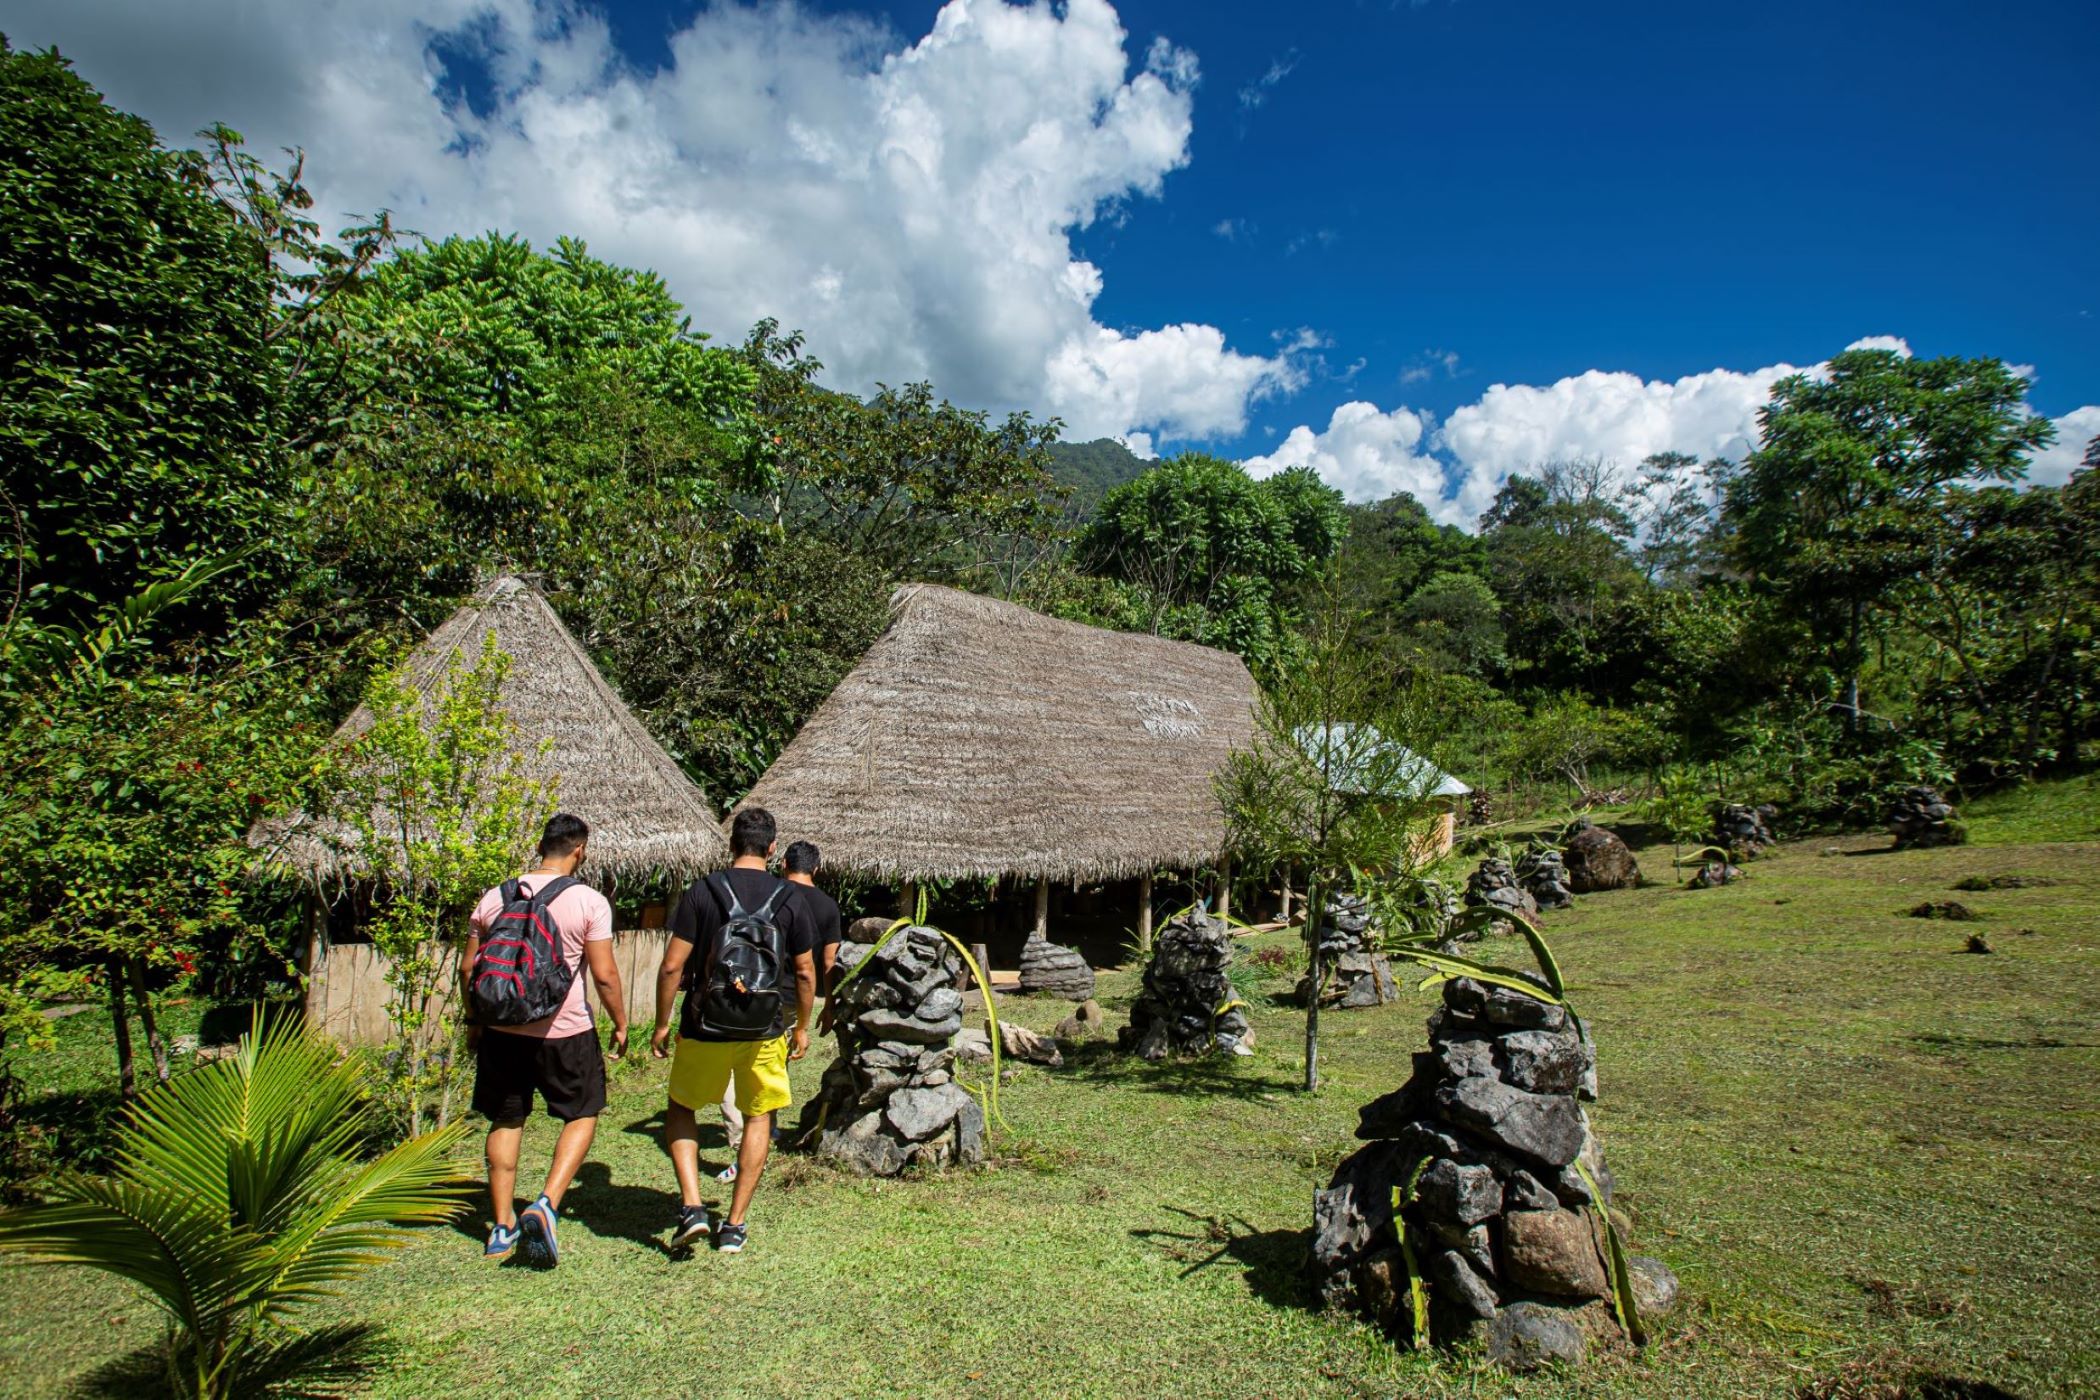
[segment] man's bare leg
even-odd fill
[[[697,1124],[695,1111],[672,1100],[666,1110],[666,1141],[678,1182],[682,1204],[687,1207],[696,1207],[701,1204]]]
[[[769,1155],[772,1139],[773,1112],[746,1115],[745,1129],[737,1160],[738,1171],[727,1221],[730,1225],[741,1225]]]
[[[559,1135],[543,1193],[551,1206],[558,1210],[565,1192],[576,1176],[592,1144],[595,1134],[596,1116],[580,1118],[565,1123]],[[516,1161],[513,1148],[512,1173],[514,1178]]]
[[[522,1132],[522,1119],[492,1123],[486,1141],[489,1192],[495,1224],[508,1228],[517,1225],[515,1210],[516,1182]]]

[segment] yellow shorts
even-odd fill
[[[787,1066],[787,1038],[783,1036],[767,1040],[726,1042],[678,1039],[674,1053],[669,1088],[670,1099],[694,1112],[717,1105],[734,1077],[736,1107],[746,1115],[771,1113],[791,1106],[792,1097]]]

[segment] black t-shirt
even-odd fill
[[[838,904],[822,888],[791,882],[794,897],[804,905],[812,931],[813,951],[821,957],[822,949],[842,942],[842,916]]]
[[[771,1033],[775,1036],[786,1034],[787,1007],[795,1001],[793,961],[797,956],[815,951],[814,927],[808,910],[797,896],[812,892],[790,884],[760,869],[731,868],[724,872],[733,893],[746,911],[757,911],[778,888],[782,893],[774,908],[773,919],[782,934],[788,965],[783,967],[784,1008]],[[688,960],[687,991],[681,1013],[680,1036],[705,1042],[725,1038],[699,1032],[697,1009],[692,1005],[690,989],[704,977],[704,960],[726,918],[727,911],[707,878],[690,885],[669,918],[670,935],[696,945]]]

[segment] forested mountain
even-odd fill
[[[1145,471],[1149,463],[1135,454],[1122,442],[1113,438],[1101,438],[1085,442],[1057,442],[1049,447],[1053,474],[1060,483],[1071,487],[1070,513],[1079,518],[1090,517],[1103,496],[1114,487],[1134,479]]]

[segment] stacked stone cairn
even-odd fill
[[[1733,883],[1743,877],[1744,872],[1730,861],[1725,859],[1709,859],[1687,882],[1687,889],[1710,889]]]
[[[1095,988],[1095,973],[1078,951],[1032,935],[1024,944],[1019,957],[1019,991],[1026,995],[1045,995],[1083,1003],[1093,998]]]
[[[1530,850],[1518,860],[1515,869],[1516,876],[1541,911],[1573,907],[1574,896],[1568,884],[1568,875],[1563,858],[1556,850]]]
[[[864,1176],[895,1176],[911,1165],[940,1166],[975,1163],[984,1157],[984,1115],[976,1099],[952,1078],[956,1037],[962,1029],[962,995],[955,989],[964,965],[958,952],[935,930],[914,926],[902,929],[871,957],[869,944],[842,942],[836,955],[840,975],[857,966],[860,970],[832,997],[839,1055],[825,1070],[817,1095],[807,1104],[800,1126],[804,1135],[822,1124],[815,1146],[817,1155]]]
[[[1623,1336],[1611,1304],[1606,1238],[1578,1161],[1609,1205],[1614,1186],[1583,1105],[1596,1097],[1595,1054],[1585,1028],[1566,1009],[1502,987],[1457,978],[1444,985],[1444,1005],[1429,1018],[1430,1050],[1415,1055],[1413,1075],[1403,1086],[1361,1108],[1358,1136],[1369,1144],[1341,1162],[1328,1188],[1315,1195],[1315,1227],[1309,1264],[1313,1284],[1326,1304],[1361,1311],[1398,1336],[1412,1329],[1406,1258],[1393,1220],[1394,1191],[1415,1187],[1402,1212],[1408,1239],[1429,1297],[1432,1338],[1441,1342],[1484,1339],[1491,1355],[1512,1369],[1530,1369],[1548,1359],[1580,1361],[1587,1342]],[[1629,1271],[1644,1314],[1666,1310],[1675,1300],[1676,1281],[1658,1260],[1636,1260]]]
[[[1173,1054],[1196,1055],[1217,1051],[1250,1055],[1253,1033],[1244,1009],[1228,1006],[1238,998],[1226,971],[1235,954],[1230,926],[1199,907],[1168,922],[1158,933],[1152,958],[1144,971],[1142,989],[1132,1007],[1130,1023],[1118,1034],[1121,1048],[1154,1062]]]
[[[1770,804],[1723,804],[1715,810],[1715,845],[1728,851],[1732,860],[1754,859],[1776,841],[1770,825],[1778,819],[1778,809]]]
[[[1368,904],[1360,895],[1342,894],[1329,901],[1319,932],[1322,1004],[1354,1009],[1382,1005],[1397,997],[1389,959],[1375,951],[1375,925]],[[1313,994],[1310,970],[1298,984],[1297,996],[1302,1004]]]
[[[1576,895],[1636,887],[1641,873],[1632,852],[1616,834],[1582,818],[1570,836],[1563,853],[1570,888]]]
[[[1463,908],[1458,893],[1442,881],[1431,877],[1423,877],[1407,883],[1404,911],[1411,933],[1442,941],[1448,938],[1451,926],[1460,917]]]
[[[1517,913],[1535,917],[1538,912],[1538,904],[1529,891],[1523,887],[1509,861],[1496,857],[1485,858],[1468,879],[1463,901],[1468,908],[1487,909],[1501,915]],[[1505,918],[1498,918],[1493,926],[1500,932],[1514,931],[1514,923]]]
[[[1966,839],[1966,830],[1960,821],[1958,812],[1932,787],[1920,785],[1906,788],[1895,800],[1886,818],[1886,826],[1896,837],[1896,849],[1963,844]]]

